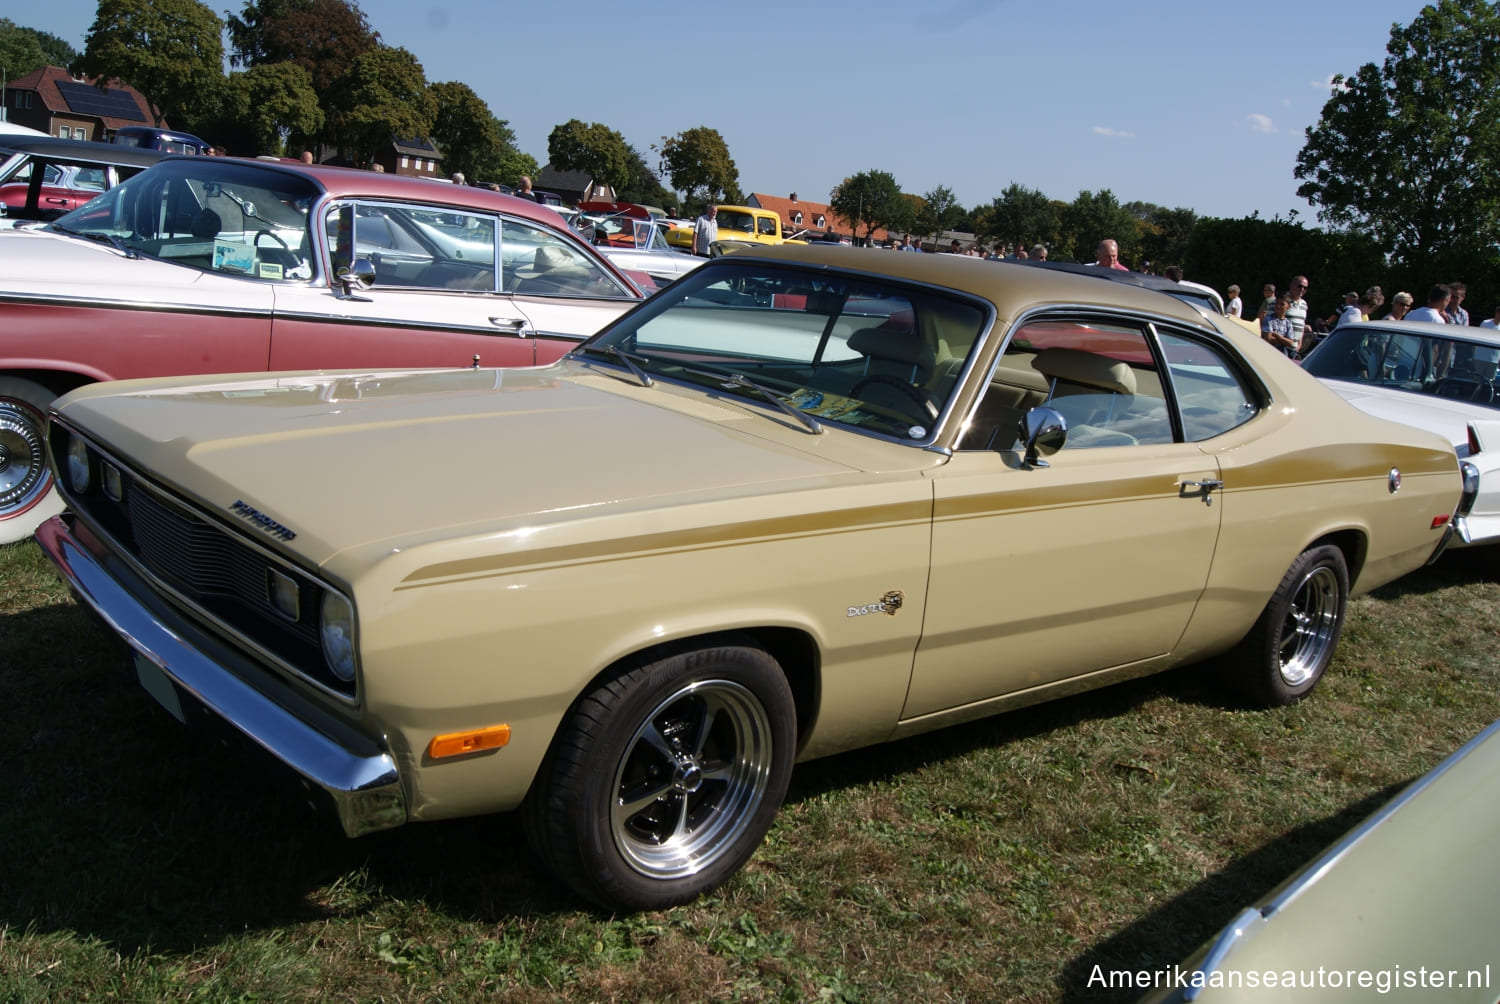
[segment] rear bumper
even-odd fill
[[[36,531],[36,540],[70,586],[140,657],[162,670],[175,688],[293,770],[309,786],[326,796],[345,833],[351,837],[398,826],[407,821],[406,801],[394,758],[378,743],[358,734],[282,682],[254,665],[160,600],[122,563],[111,559],[103,545],[69,513],[46,520]]]

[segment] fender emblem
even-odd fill
[[[882,613],[894,616],[904,603],[904,594],[899,590],[890,590],[883,596],[879,602],[857,606],[848,606],[847,611],[847,618],[854,618],[876,613]]]

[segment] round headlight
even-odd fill
[[[353,681],[355,674],[355,651],[354,618],[352,607],[346,597],[331,591],[324,591],[321,607],[320,635],[323,654],[330,670],[337,679],[344,682]]]
[[[87,492],[91,485],[91,466],[87,443],[77,435],[69,437],[66,462],[69,485],[75,493],[82,494]]]

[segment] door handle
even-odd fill
[[[519,337],[527,337],[528,333],[525,329],[528,322],[524,317],[511,317],[491,316],[489,320],[491,324],[501,328],[508,329]]]
[[[1185,480],[1179,485],[1183,497],[1194,495],[1202,498],[1206,505],[1212,506],[1212,498],[1211,493],[1216,490],[1222,490],[1224,486],[1224,481],[1215,479],[1206,479],[1202,480]]]

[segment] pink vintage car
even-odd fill
[[[147,376],[336,368],[519,366],[549,363],[644,298],[639,286],[580,239],[547,207],[490,191],[360,170],[221,157],[173,157],[161,162],[47,226],[0,232],[0,543],[21,539],[59,507],[42,454],[43,418],[51,399],[84,383]]]

